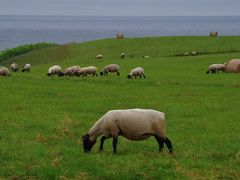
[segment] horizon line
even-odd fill
[[[48,17],[46,16],[57,17],[61,16],[64,17],[227,17],[240,16],[240,14],[236,15],[52,15],[36,14],[0,14],[0,16],[37,16]]]

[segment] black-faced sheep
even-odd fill
[[[85,76],[93,74],[91,75],[93,76],[98,76],[97,73],[97,68],[94,66],[90,66],[88,67],[84,67],[79,70],[78,70],[75,72],[76,76]]]
[[[165,142],[170,154],[172,154],[173,150],[171,141],[166,137],[165,132],[165,114],[161,112],[155,110],[147,109],[128,109],[124,110],[113,110],[109,111],[97,121],[89,131],[82,137],[83,145],[84,152],[90,152],[98,137],[102,134],[99,151],[103,150],[103,145],[105,140],[112,137],[113,139],[113,153],[116,153],[117,142],[118,140],[118,136],[122,136],[130,140],[143,140],[151,136],[155,137],[159,145],[159,151],[162,151]]]
[[[71,76],[75,75],[75,72],[81,69],[80,66],[72,66],[68,68],[67,67],[64,71],[64,74],[67,76]]]
[[[64,76],[64,74],[61,70],[61,67],[59,65],[55,65],[53,66],[48,69],[48,73],[45,75],[49,76],[53,76],[56,75],[60,76]]]
[[[4,67],[0,67],[0,76],[11,76],[10,71],[9,72],[8,68]]]
[[[22,72],[30,72],[31,66],[30,64],[25,64],[25,65],[22,70]]]
[[[102,59],[104,58],[102,54],[97,54],[99,55],[96,55],[95,59],[99,59],[97,60]]]
[[[127,56],[126,55],[123,51],[123,53],[121,53],[120,58],[123,59]]]
[[[206,72],[208,75],[209,72],[214,73],[218,73],[221,69],[223,71],[226,65],[224,64],[212,64],[212,66],[211,64]]]
[[[13,63],[10,65],[11,71],[15,72],[19,71],[19,67],[18,64],[14,63]]]
[[[141,57],[145,58],[149,58],[151,56],[145,55]]]
[[[109,71],[111,73],[115,73],[116,71],[117,75],[120,75],[119,70],[120,69],[119,65],[115,64],[109,64],[111,65],[106,65],[100,73],[101,76],[106,75],[108,75]]]
[[[146,76],[144,74],[144,69],[142,67],[138,67],[136,68],[131,70],[130,74],[127,76],[127,78],[132,79],[132,77],[136,77],[134,78],[136,79],[138,75],[141,79],[143,75],[144,79]]]

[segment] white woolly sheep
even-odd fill
[[[112,137],[113,139],[113,153],[116,153],[117,142],[118,140],[118,136],[122,136],[130,140],[143,140],[151,136],[155,137],[159,145],[159,151],[162,151],[165,142],[170,154],[172,154],[173,150],[171,141],[166,137],[165,132],[165,114],[161,112],[155,110],[149,109],[128,109],[124,110],[113,110],[109,111],[96,122],[88,132],[82,137],[83,145],[84,152],[90,152],[98,137],[102,134],[99,151],[103,150],[103,145],[105,140]]]
[[[84,67],[79,70],[78,70],[75,72],[76,76],[87,76],[88,74],[92,74],[92,76],[98,76],[97,73],[97,68],[94,66],[90,66],[88,67]]]
[[[0,67],[0,76],[11,76],[10,71],[9,72],[8,68],[4,67]]]
[[[127,76],[127,78],[132,79],[132,77],[135,77],[136,80],[137,76],[140,76],[141,79],[143,75],[144,79],[146,76],[144,74],[144,69],[142,67],[138,67],[136,68],[131,70],[130,74]]]
[[[49,76],[53,76],[56,75],[60,76],[64,76],[64,74],[61,70],[61,67],[59,65],[55,65],[53,66],[48,69],[48,73],[45,75]]]
[[[19,71],[19,67],[18,64],[14,63],[13,62],[10,66],[12,72],[13,71],[14,72]]]
[[[196,56],[198,54],[194,51],[193,51],[190,53],[194,56]]]
[[[212,64],[212,66],[211,64],[206,72],[208,75],[209,72],[213,73],[217,73],[215,72],[219,73],[217,72],[221,70],[223,71],[226,65],[224,64]]]
[[[108,64],[110,65],[106,65],[100,73],[101,76],[106,75],[108,75],[109,72],[112,73],[116,72],[118,76],[119,74],[120,76],[119,69],[120,69],[119,65],[115,64]]]
[[[64,73],[67,77],[68,74],[68,76],[72,76],[76,74],[75,73],[76,71],[81,69],[80,66],[72,66],[68,68],[67,67],[64,71]]]
[[[123,51],[120,56],[121,59],[123,59],[127,56],[126,55]]]
[[[31,66],[30,64],[25,64],[25,65],[22,70],[22,72],[26,72],[24,71],[29,72],[30,72]]]
[[[97,60],[102,59],[103,59],[103,55],[101,54],[97,54],[99,55],[96,55],[95,59],[99,59]]]

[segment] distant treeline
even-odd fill
[[[40,42],[39,43],[29,44],[20,45],[14,48],[7,49],[2,51],[0,51],[0,61],[9,59],[16,56],[21,55],[34,50],[55,45],[55,44],[52,43]]]

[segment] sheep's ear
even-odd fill
[[[89,134],[84,134],[86,135],[82,136],[82,140],[85,141],[89,138]]]

